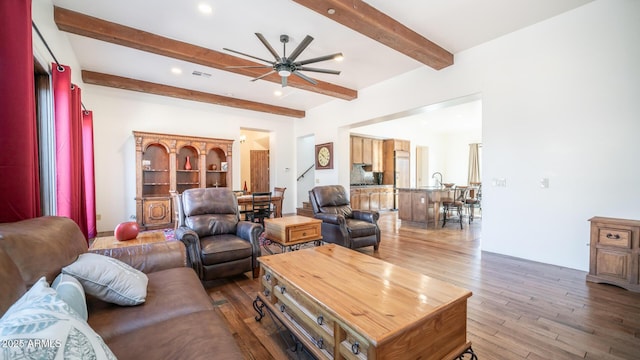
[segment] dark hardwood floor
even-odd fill
[[[360,251],[392,263],[471,290],[473,294],[468,303],[468,339],[472,341],[474,350],[480,359],[640,359],[640,293],[633,293],[614,286],[585,282],[585,272],[480,251],[481,218],[461,231],[454,223],[444,229],[430,230],[401,226],[394,212],[381,214],[382,241],[378,252],[374,253],[372,248],[365,248]],[[259,288],[259,282],[246,275],[207,284],[209,293],[234,334],[247,359],[305,359],[304,354],[295,354],[286,347],[287,337],[268,316],[256,323],[252,302]]]

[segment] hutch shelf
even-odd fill
[[[136,158],[136,216],[139,226],[143,229],[153,229],[170,227],[176,219],[172,207],[172,194],[179,194],[188,189],[210,187],[230,187],[232,182],[232,150],[233,140],[134,131]]]

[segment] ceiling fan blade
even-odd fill
[[[266,66],[229,66],[223,67],[226,69],[233,69],[250,68],[272,68],[272,66],[264,65]]]
[[[275,71],[276,70],[272,70],[258,77],[251,80],[252,81],[256,81],[261,79],[265,77],[274,73]]]
[[[303,40],[290,55],[288,58],[289,61],[293,62],[306,48],[314,39],[314,38],[308,35],[303,39]]]
[[[271,61],[260,58],[247,54],[237,51],[226,48],[223,48],[223,50],[229,51],[234,53],[242,55],[248,57],[258,60],[268,63],[272,64],[272,65],[276,63],[273,61]]]
[[[306,71],[310,71],[314,72],[331,74],[338,75],[342,72],[340,71],[327,69],[313,68],[301,66],[302,67],[297,67],[296,70]]]
[[[291,74],[293,74],[314,85],[317,85],[317,81],[297,71],[295,71]]]
[[[294,65],[298,66],[312,63],[324,61],[334,59],[342,56],[342,53],[335,53],[337,54],[327,55],[310,59],[297,62],[294,63]]]
[[[263,35],[259,33],[255,33],[255,34],[263,44],[269,51],[276,60],[277,62],[281,61],[281,57],[279,55],[268,42],[264,37]]]

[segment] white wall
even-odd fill
[[[98,231],[107,231],[134,212],[134,154],[132,130],[153,131],[237,139],[240,127],[271,131],[271,183],[296,189],[296,139],[313,134],[315,143],[334,142],[334,169],[314,172],[317,184],[349,184],[349,124],[474,94],[481,94],[483,105],[483,249],[491,251],[584,270],[588,268],[588,219],[595,215],[638,219],[640,198],[637,135],[640,131],[640,0],[599,0],[549,20],[455,55],[455,65],[439,71],[424,67],[369,88],[360,90],[358,99],[349,102],[338,100],[309,111],[304,119],[291,119],[193,102],[81,84],[85,105],[94,111],[96,151],[97,203],[103,218],[98,224]],[[56,31],[49,20],[36,19],[60,60],[73,66],[74,59],[63,34]],[[295,198],[285,197],[284,212],[295,212]],[[50,0],[34,0],[34,19],[42,6],[51,6]],[[508,187],[490,187],[493,178],[506,178]],[[550,189],[541,189],[538,183],[541,177],[550,178]],[[240,186],[237,174],[233,186]],[[238,159],[234,158],[234,169],[238,168]]]
[[[640,2],[627,0],[600,0],[554,18],[455,55],[455,65],[437,72],[425,67],[361,91],[358,99],[349,103],[336,101],[308,112],[306,119],[297,123],[299,132],[322,131],[325,138],[339,138],[341,126],[477,93],[481,93],[483,104],[483,225],[482,248],[486,250],[584,270],[588,269],[589,218],[596,215],[639,219],[640,191],[636,185],[640,170],[635,164],[640,153],[636,144],[640,126],[640,69],[637,65],[640,58]],[[491,187],[494,178],[506,178],[507,187]],[[541,190],[538,182],[543,177],[550,178],[550,188]],[[345,161],[340,161],[339,171],[349,174]],[[333,174],[333,181],[347,185],[342,178]],[[338,155],[348,161],[348,153]]]

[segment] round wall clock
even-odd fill
[[[315,163],[315,169],[333,169],[333,143],[326,143],[324,144],[320,144],[315,146],[315,152],[316,156]]]

